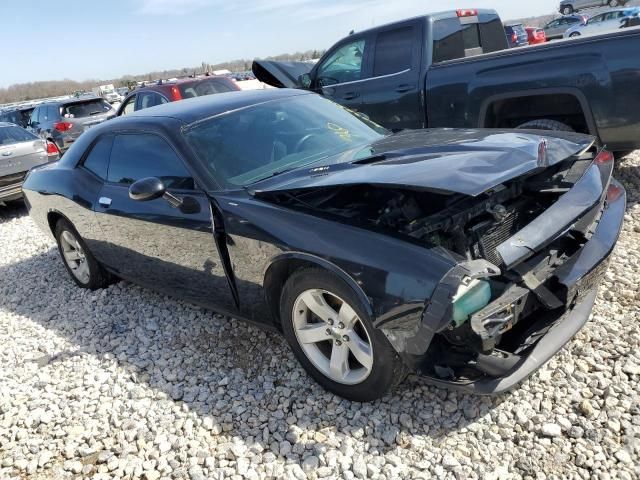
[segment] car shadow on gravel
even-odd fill
[[[22,200],[9,202],[4,205],[0,204],[0,224],[2,224],[12,220],[26,216],[28,213],[26,206]]]
[[[200,418],[212,417],[216,434],[258,440],[269,445],[275,442],[303,443],[319,452],[339,445],[339,439],[349,437],[371,443],[383,453],[398,446],[417,442],[425,435],[437,438],[465,428],[471,428],[509,395],[493,398],[462,394],[425,385],[414,379],[407,379],[392,393],[377,401],[365,404],[347,401],[325,391],[308,377],[279,334],[265,331],[240,321],[219,316],[209,311],[125,282],[94,292],[78,288],[68,277],[55,249],[0,268],[0,310],[29,319],[71,343],[58,351],[45,351],[35,360],[42,369],[73,356],[88,354],[107,364],[115,361],[131,380],[121,395],[133,401],[141,396],[140,389],[151,389],[154,400],[182,402]]]

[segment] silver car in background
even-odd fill
[[[577,25],[564,32],[564,38],[573,38],[581,36],[588,36],[597,35],[614,31],[619,30],[626,18],[637,16],[640,12],[640,8],[626,8],[624,9],[608,10],[593,16],[584,24]]]
[[[564,16],[553,20],[543,27],[547,40],[561,39],[566,31],[571,28],[585,23],[588,19],[586,16],[578,15],[571,15],[567,16]]]
[[[17,200],[22,197],[22,184],[27,173],[33,167],[57,160],[59,156],[57,148],[53,145],[39,138],[23,128],[12,123],[0,122],[0,205],[7,201]]]
[[[562,15],[569,15],[575,12],[583,9],[600,7],[604,7],[608,6],[612,8],[623,7],[630,0],[561,0],[559,10]]]
[[[29,127],[31,131],[43,139],[55,143],[63,154],[71,145],[85,130],[116,116],[116,110],[102,98],[90,95],[49,102],[38,105],[31,114]]]

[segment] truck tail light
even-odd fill
[[[54,128],[59,131],[64,132],[70,130],[73,126],[73,124],[69,122],[63,122],[65,121],[61,122],[55,122],[54,124]]]
[[[171,89],[171,93],[172,99],[173,101],[177,101],[182,99],[182,96],[179,90],[176,86],[172,86]]]
[[[601,150],[597,155],[594,160],[594,164],[599,165],[603,165],[614,162],[614,154],[606,150]]]
[[[477,9],[460,9],[456,10],[456,13],[459,18],[464,17],[470,17],[479,15]]]

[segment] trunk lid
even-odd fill
[[[307,62],[284,62],[261,60],[254,60],[252,64],[252,71],[256,78],[266,84],[279,88],[302,88],[298,80],[300,75],[310,72],[315,65]]]
[[[523,175],[539,171],[584,151],[594,144],[595,138],[586,135],[562,132],[474,130],[432,129],[407,131],[387,137],[371,145],[371,156],[382,156],[371,163],[336,163],[329,158],[325,163],[299,169],[255,183],[249,191],[258,196],[271,192],[364,184],[448,193],[457,193],[476,196],[505,182]]]
[[[45,141],[35,138],[24,141],[8,144],[0,144],[0,177],[7,177],[30,170],[32,167],[49,162],[47,157]]]

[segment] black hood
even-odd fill
[[[483,130],[431,129],[406,131],[383,138],[371,145],[371,154],[378,157],[369,162],[336,163],[335,159],[264,180],[253,185],[252,193],[259,195],[263,192],[270,192],[350,185],[366,184],[447,193],[458,193],[476,196],[506,181],[541,170],[588,149],[595,141],[593,137],[575,133],[514,130]]]

